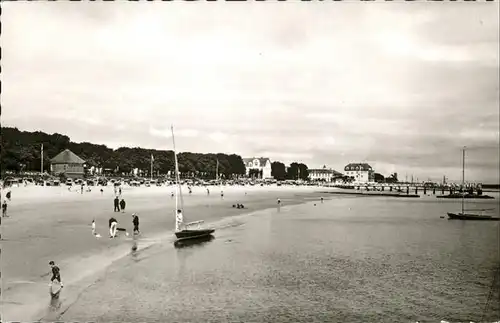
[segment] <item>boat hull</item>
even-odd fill
[[[487,195],[471,195],[467,194],[463,196],[464,199],[494,199],[494,197]],[[439,195],[435,197],[438,198],[457,199],[462,199],[462,195],[460,194],[450,194],[448,195]]]
[[[479,221],[477,220],[488,221],[499,221],[500,219],[500,218],[496,217],[489,216],[483,215],[466,214],[458,213],[452,213],[448,212],[447,214],[450,220],[474,220]]]
[[[206,237],[211,235],[216,230],[210,229],[199,229],[195,230],[184,230],[176,232],[175,233],[176,236],[178,240],[182,240],[195,239]]]

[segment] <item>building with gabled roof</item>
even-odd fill
[[[355,183],[367,183],[374,182],[374,171],[370,165],[366,163],[350,163],[344,167],[344,175],[352,177]]]
[[[258,178],[264,179],[268,178],[272,178],[271,173],[271,162],[270,158],[261,157],[259,158],[254,157],[250,158],[242,158],[246,168],[246,175],[249,176],[250,174],[250,170],[258,170],[259,174]]]
[[[73,178],[83,178],[84,174],[84,167],[85,161],[81,158],[68,149],[66,149],[51,159],[51,174],[57,175],[63,173],[68,177]]]
[[[342,178],[343,174],[330,168],[327,168],[325,164],[322,169],[308,169],[309,177],[310,180],[315,181],[322,181],[331,182],[338,178]]]

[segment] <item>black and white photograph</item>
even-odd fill
[[[1,1],[1,123],[0,322],[144,322],[347,323],[500,322],[500,158],[499,1]]]

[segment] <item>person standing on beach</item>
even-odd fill
[[[132,214],[133,220],[133,226],[134,226],[133,230],[133,234],[135,235],[140,233],[139,228],[139,218],[137,214],[135,213]]]
[[[96,227],[95,220],[94,218],[91,225],[92,227],[92,232],[95,237],[96,234]]]
[[[207,192],[207,195],[210,195],[210,191],[208,187],[206,188]]]
[[[114,212],[120,212],[119,199],[117,195],[114,200]]]
[[[101,195],[103,195],[103,189],[102,188],[100,189]]]
[[[321,203],[323,203],[324,199],[325,198],[321,197]]]
[[[122,191],[121,186],[119,189],[119,194],[121,197]]]
[[[50,261],[49,264],[52,270],[52,276],[51,281],[48,286],[52,286],[54,280],[57,280],[62,288],[63,286],[60,275],[60,271],[59,267],[55,265],[54,261]]]
[[[8,217],[7,212],[7,202],[4,200],[2,204],[2,217]]]
[[[279,197],[277,200],[278,207],[279,206],[281,205],[281,201]]]
[[[120,207],[122,211],[123,214],[126,206],[126,203],[124,199],[122,198],[120,202]]]
[[[9,190],[6,195],[6,197],[10,202],[11,200],[11,191]]]

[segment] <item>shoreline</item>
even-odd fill
[[[133,239],[122,237],[111,240],[107,237],[107,221],[102,225],[104,218],[114,215],[121,223],[123,217],[131,222],[130,214],[137,211],[140,215],[142,236],[137,240],[138,253],[156,244],[174,241],[173,231],[174,225],[172,208],[172,218],[168,218],[168,205],[173,204],[170,196],[162,198],[159,204],[156,200],[158,196],[163,196],[169,189],[153,190],[137,190],[134,195],[124,190],[124,196],[141,208],[130,210],[127,205],[126,213],[111,213],[112,202],[109,195],[101,197],[100,194],[89,193],[69,195],[64,193],[60,202],[51,199],[27,202],[27,200],[13,196],[11,215],[6,226],[5,234],[4,251],[7,266],[4,266],[4,287],[3,304],[4,320],[39,320],[43,312],[49,276],[48,260],[55,260],[61,269],[63,282],[65,283],[63,299],[70,299],[81,292],[82,285],[86,282],[94,283],[111,265],[129,254]],[[205,220],[204,226],[211,226],[239,216],[246,216],[254,212],[276,207],[276,195],[280,198],[284,206],[299,204],[320,198],[316,188],[280,188],[268,189],[264,187],[242,190],[236,190],[226,187],[224,199],[217,196],[206,197],[203,193],[184,196],[185,211],[190,221]],[[99,239],[91,236],[90,217],[84,214],[96,211],[97,232],[103,236]],[[245,209],[232,208],[232,204],[245,203]],[[131,230],[131,223],[123,226]],[[26,267],[27,259],[33,260]],[[20,212],[16,215],[15,204]],[[38,243],[29,243],[34,238]],[[54,194],[58,201],[60,194]],[[23,240],[23,234],[29,237]],[[16,253],[23,253],[22,258]],[[108,207],[108,211],[100,209]]]

